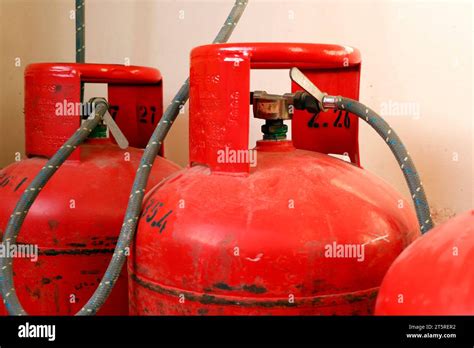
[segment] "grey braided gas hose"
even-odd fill
[[[126,260],[126,255],[137,226],[146,187],[151,169],[161,147],[162,143],[181,108],[186,102],[189,96],[189,77],[179,90],[166,110],[154,131],[144,151],[132,188],[122,227],[112,258],[98,287],[92,296],[76,315],[95,315],[109,296]],[[3,243],[15,244],[21,227],[28,211],[42,188],[60,166],[69,156],[75,148],[85,140],[93,128],[97,126],[106,110],[105,106],[100,106],[101,115],[98,110],[93,119],[85,121],[83,125],[58,151],[47,163],[45,167],[31,183],[18,202],[6,228],[4,235]],[[11,315],[28,315],[20,303],[14,288],[11,256],[6,258],[0,258],[0,288],[6,308]],[[242,15],[249,0],[236,0],[234,5],[224,24],[212,43],[223,43],[228,40]]]
[[[75,3],[75,48],[76,50],[75,55],[76,59],[76,63],[85,63],[85,0],[76,0]],[[84,83],[81,83],[81,88],[80,101],[83,102],[84,92]]]
[[[406,182],[409,188],[419,224],[420,230],[422,234],[433,228],[433,224],[428,203],[422,183],[414,164],[407,150],[396,133],[383,118],[371,109],[359,102],[351,99],[339,96],[325,96],[323,99],[323,107],[339,110],[347,111],[355,115],[370,125],[382,138],[389,147],[396,159],[403,173]]]
[[[98,98],[90,102],[93,102],[95,113],[84,122],[80,127],[51,158],[40,171],[25,190],[15,207],[13,213],[10,218],[4,234],[3,241],[5,245],[12,245],[16,244],[20,229],[30,208],[42,189],[50,179],[76,148],[86,140],[92,131],[100,122],[108,109],[108,103],[103,98]],[[0,278],[1,290],[3,301],[9,313],[15,315],[26,314],[20,304],[15,291],[13,282],[12,261],[11,256],[0,258]]]
[[[76,8],[75,13],[75,19],[76,41],[76,63],[85,63],[85,0],[76,0],[75,3]]]

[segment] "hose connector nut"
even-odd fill
[[[322,98],[322,105],[323,109],[337,109],[337,103],[338,97],[334,96],[326,95]]]
[[[105,106],[105,109],[108,110],[109,108],[109,104],[105,98],[101,97],[94,97],[90,99],[89,98],[89,102],[87,102],[93,106],[93,110],[97,112],[97,107],[101,105]]]

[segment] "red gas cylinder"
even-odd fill
[[[14,281],[19,298],[27,312],[36,315],[70,315],[76,313],[90,297],[97,286],[110,260],[121,227],[133,180],[143,151],[143,147],[162,113],[162,83],[160,73],[155,69],[141,67],[97,64],[34,64],[27,67],[25,74],[25,100],[26,152],[29,158],[15,163],[0,171],[0,229],[5,227],[15,206],[24,190],[45,164],[47,160],[78,128],[81,121],[76,107],[80,101],[81,82],[107,83],[110,111],[132,146],[122,150],[113,141],[102,134],[80,146],[62,166],[44,188],[29,211],[18,239],[18,245],[27,244],[34,249],[25,249],[24,258],[13,258]],[[111,295],[99,313],[110,315],[126,315],[128,311],[127,277],[124,271],[117,282]],[[148,187],[152,187],[169,174],[178,170],[178,166],[161,157],[155,161]],[[1,311],[6,314],[2,300]],[[38,254],[34,255],[36,245]]]
[[[460,214],[447,222],[433,229],[409,246],[393,263],[383,280],[376,304],[376,315],[474,315],[474,210]]]
[[[344,127],[334,122],[338,116],[331,112],[319,114],[317,119],[305,111],[294,111],[291,141],[282,138],[258,141],[255,150],[248,150],[249,135],[250,69],[287,69],[296,66],[327,92],[358,98],[360,55],[356,49],[344,46],[311,44],[259,43],[255,44],[225,44],[201,46],[191,52],[190,91],[190,165],[172,176],[147,195],[129,263],[130,313],[144,315],[271,315],[368,314],[372,312],[377,291],[385,272],[396,257],[418,234],[418,224],[411,207],[385,182],[358,166],[357,117],[348,114]],[[270,115],[279,107],[270,100],[259,104],[260,112]],[[326,154],[349,154],[352,164]]]

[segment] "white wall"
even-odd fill
[[[435,221],[441,221],[456,213],[473,207],[473,171],[472,42],[473,22],[472,1],[348,1],[303,1],[251,0],[230,41],[282,41],[351,44],[362,51],[361,100],[380,112],[384,103],[412,102],[420,111],[420,115],[386,115],[387,119],[407,145],[420,172],[431,204]],[[169,102],[188,74],[190,48],[210,42],[226,17],[234,1],[184,0],[171,1],[159,0],[120,1],[116,0],[86,0],[86,58],[87,62],[122,63],[129,57],[131,64],[157,67],[163,72],[165,87],[165,103]],[[68,18],[75,2],[70,0],[0,0],[0,77],[0,167],[13,161],[15,151],[23,152],[23,69],[28,63],[40,61],[74,61],[74,20]],[[363,123],[360,134],[362,165],[391,182],[400,191],[408,195],[402,175],[389,150],[373,131]],[[187,128],[188,113],[178,119],[167,140],[167,156],[184,166],[188,153]],[[283,71],[259,71],[253,73],[252,87],[278,93],[288,91],[288,74]],[[251,144],[260,136],[257,120],[252,122]],[[22,67],[14,67],[14,57],[21,57]]]

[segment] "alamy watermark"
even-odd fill
[[[418,102],[406,101],[403,102],[399,101],[387,100],[389,101],[382,102],[380,106],[380,112],[381,116],[409,116],[415,119],[420,119],[420,105]]]
[[[55,327],[56,328],[55,324],[31,324],[27,322],[18,326],[18,338],[45,338],[49,341],[55,341],[56,333]]]
[[[226,146],[225,148],[217,151],[217,163],[249,163],[251,167],[257,167],[257,151],[250,149],[244,149],[238,150],[232,149]]]
[[[375,237],[371,239],[364,243],[340,243],[334,242],[330,244],[326,244],[324,248],[325,250],[324,256],[327,258],[351,258],[355,259],[359,262],[363,262],[365,259],[365,247],[366,245],[375,243],[379,241],[383,241],[390,244],[389,235],[386,233],[382,235],[370,233]]]
[[[359,262],[363,262],[365,258],[365,244],[338,244],[337,242],[333,242],[333,243],[325,245],[325,251],[324,256],[327,258],[354,258]]]
[[[34,244],[10,244],[9,242],[0,243],[0,258],[29,258],[31,262],[36,262],[38,259],[38,245]]]
[[[76,102],[70,102],[65,99],[61,102],[57,102],[55,105],[55,112],[56,116],[75,116],[90,117],[95,115],[95,103],[91,103],[87,102],[86,103]]]

